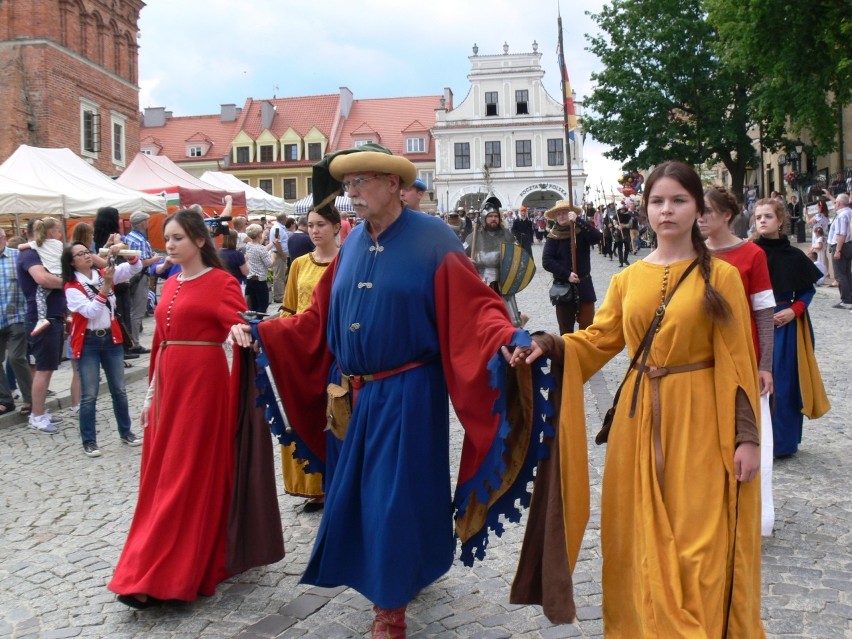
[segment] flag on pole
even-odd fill
[[[577,121],[573,97],[566,65],[563,47],[562,26],[561,15],[558,20],[559,32],[557,51],[557,61],[561,76],[562,90],[564,99],[564,103],[563,107],[567,116],[567,125],[571,139],[573,139],[573,131],[577,126]]]

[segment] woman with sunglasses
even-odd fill
[[[96,269],[93,264],[93,254],[84,243],[75,242],[63,250],[61,261],[67,306],[71,314],[70,348],[72,357],[77,363],[81,386],[79,418],[80,431],[85,454],[90,457],[100,457],[101,452],[98,446],[95,419],[96,404],[100,382],[100,369],[104,370],[113,404],[113,408],[121,441],[130,446],[140,446],[143,439],[132,432],[125,384],[123,338],[116,316],[116,297],[113,290],[114,284],[127,281],[143,267],[138,257],[129,257],[128,261],[117,266],[109,263],[105,269]],[[113,257],[121,247],[115,244],[110,250]]]

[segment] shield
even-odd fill
[[[513,243],[502,243],[500,249],[501,258],[500,265],[500,278],[499,283],[500,293],[505,296],[513,295],[522,290],[530,283],[536,271],[536,267],[531,255],[520,246]]]

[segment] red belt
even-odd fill
[[[413,369],[423,365],[427,362],[411,362],[387,371],[372,374],[362,375],[347,375],[342,373],[342,377],[348,378],[351,387],[356,390],[362,388],[365,383],[382,379]]]

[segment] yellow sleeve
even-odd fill
[[[302,262],[302,258],[298,258],[291,263],[282,303],[281,317],[288,317],[296,314],[298,307],[298,291],[299,273]]]

